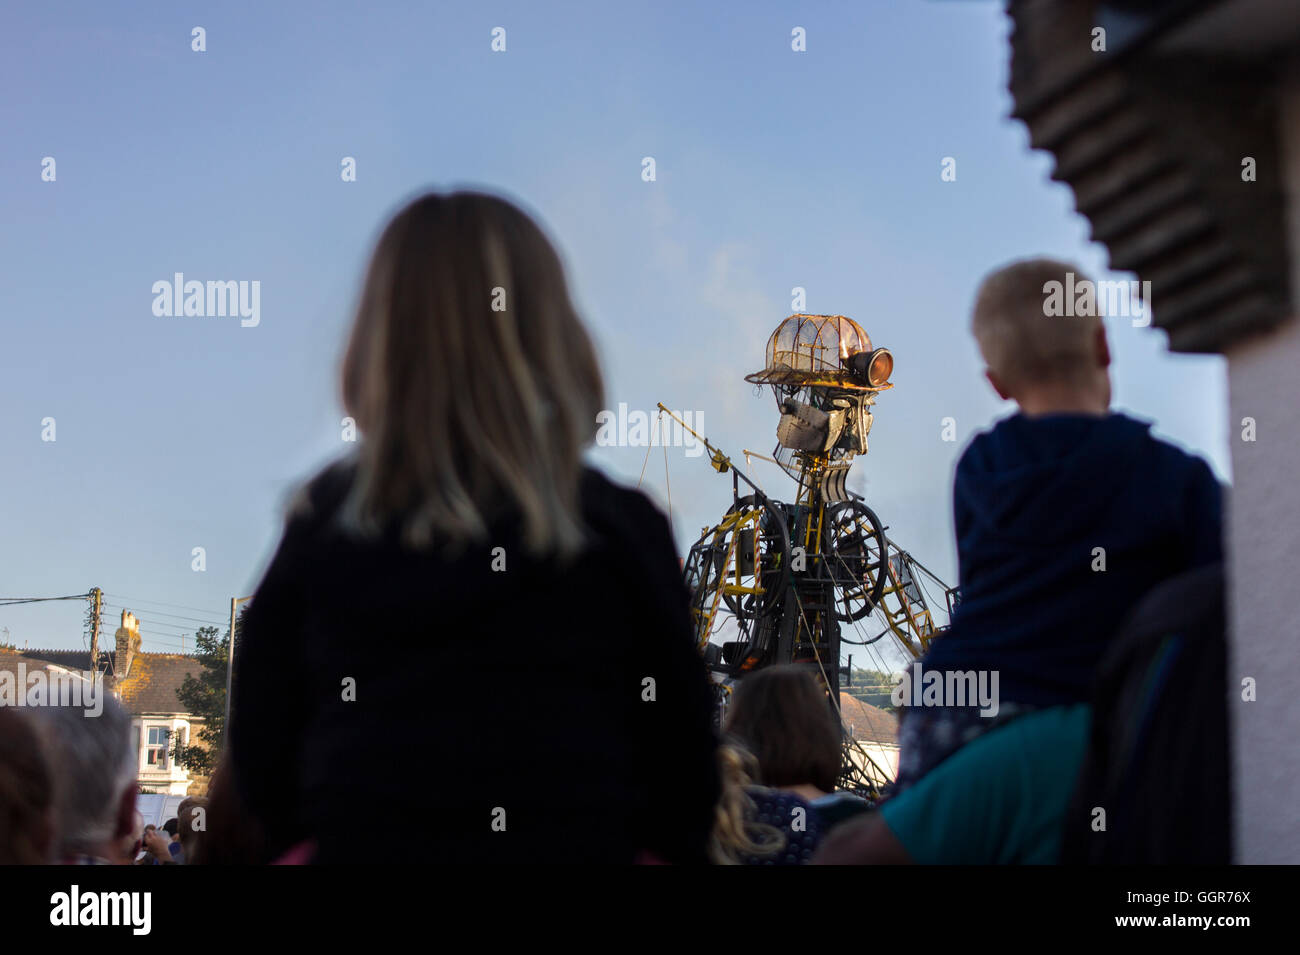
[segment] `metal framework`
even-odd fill
[[[706,528],[691,548],[684,567],[699,648],[715,677],[721,714],[736,679],[779,662],[806,665],[820,678],[839,716],[841,643],[870,647],[888,634],[907,657],[921,657],[938,632],[921,576],[941,585],[950,610],[954,592],[890,541],[878,516],[845,483],[854,457],[866,451],[875,395],[889,388],[894,359],[886,349],[874,348],[864,329],[847,317],[795,314],[783,321],[768,339],[766,368],[745,377],[748,382],[771,386],[781,413],[773,462],[798,483],[793,503],[774,500],[727,456],[660,403],[658,407],[703,443],[717,472],[732,474],[733,496],[730,508],[715,526]],[[841,785],[874,796],[890,776],[853,740],[846,738]],[[884,627],[871,637],[863,629],[872,620]]]

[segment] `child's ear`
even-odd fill
[[[989,369],[985,369],[985,376],[1000,398],[1004,400],[1012,400],[1012,396],[995,373]]]
[[[134,829],[134,819],[137,789],[136,785],[133,780],[123,794],[119,803],[117,815],[117,829],[114,838],[120,839],[132,834]]]
[[[1095,349],[1098,361],[1098,367],[1103,369],[1108,368],[1111,363],[1111,356],[1104,326],[1099,325],[1096,331],[1095,342]]]

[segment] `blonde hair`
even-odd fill
[[[708,855],[713,864],[741,864],[741,854],[763,857],[775,855],[785,846],[786,838],[782,831],[771,825],[754,821],[756,806],[747,791],[757,778],[758,764],[754,756],[738,746],[724,743],[717,748],[721,782],[721,795],[715,810],[715,823],[711,834]]]
[[[1095,308],[1090,315],[1050,314],[1047,305],[1051,283],[1060,283],[1060,290],[1071,284],[1076,287],[1090,279],[1073,265],[1048,259],[1038,258],[1014,262],[989,274],[980,285],[972,315],[971,329],[988,369],[1009,385],[1075,378],[1092,371],[1095,335],[1102,322]]]
[[[484,539],[491,520],[510,510],[521,518],[527,550],[571,557],[584,541],[578,501],[582,449],[592,439],[604,389],[592,342],[575,312],[558,255],[535,221],[511,203],[482,193],[424,194],[399,211],[381,235],[368,269],[342,368],[342,401],[361,433],[354,480],[342,514],[346,524],[372,534],[398,520],[405,543],[422,548],[436,542],[451,549]]]

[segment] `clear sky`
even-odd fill
[[[1113,279],[1067,188],[1050,180],[1050,157],[1028,150],[1025,128],[1009,119],[1007,21],[998,2],[691,3],[318,3],[5,4],[0,24],[0,475],[0,597],[57,596],[104,588],[110,636],[124,605],[141,616],[145,651],[171,651],[202,621],[224,620],[230,596],[252,593],[277,538],[290,486],[342,450],[337,360],[372,241],[398,203],[420,189],[472,185],[506,193],[536,213],[562,249],[578,304],[601,348],[611,404],[649,411],[657,401],[702,415],[705,434],[739,460],[742,447],[769,454],[775,442],[775,405],[741,378],[762,365],[766,336],[791,310],[791,288],[807,289],[807,311],[849,314],[896,355],[895,389],[879,398],[870,451],[851,480],[914,556],[956,583],[950,511],[951,470],[966,441],[1008,411],[987,386],[966,328],[971,298],[982,274],[1012,257],[1051,253]],[[1220,359],[1169,355],[1162,333],[1111,321],[1116,406],[1158,422],[1158,432],[1205,456],[1228,479],[1225,370]],[[152,285],[178,272],[190,279],[260,281],[260,324],[242,328],[238,318],[156,317]],[[681,552],[730,502],[730,481],[676,447],[667,455],[674,524]],[[84,646],[81,603],[0,607],[0,639],[35,648]],[[598,448],[592,456],[606,471],[636,483],[645,448]],[[654,448],[643,487],[667,506],[663,451]],[[772,495],[788,496],[790,482],[761,461],[752,472]],[[356,158],[357,181],[341,181],[342,158]],[[941,440],[942,418],[956,418],[957,441]],[[193,27],[206,29],[206,53],[191,50]],[[943,157],[956,159],[956,181],[941,181]],[[791,50],[793,28],[805,28],[807,52]],[[493,27],[505,28],[506,51],[491,50]],[[657,180],[642,181],[645,156],[655,157]],[[54,157],[57,180],[42,181],[43,158]],[[55,418],[55,441],[42,441],[44,418]],[[193,548],[205,548],[206,570],[193,570]]]

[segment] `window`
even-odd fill
[[[148,730],[148,744],[146,758],[146,763],[149,768],[160,770],[167,770],[167,754],[169,729],[164,726],[150,726]]]

